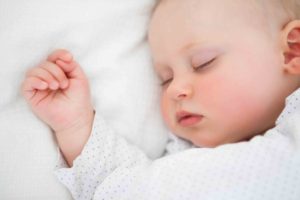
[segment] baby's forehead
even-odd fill
[[[176,17],[180,20],[184,20],[186,24],[187,23],[193,23],[197,22],[198,24],[213,23],[221,22],[226,21],[231,21],[233,25],[236,20],[246,19],[253,23],[261,21],[256,19],[264,16],[264,12],[262,11],[262,7],[255,4],[255,0],[205,0],[163,0],[157,8],[155,13],[157,13],[159,13],[157,21]],[[154,18],[157,16],[154,13]]]
[[[256,4],[257,0],[174,0],[163,0],[162,4],[157,7],[150,24],[148,36],[150,46],[157,58],[162,52],[162,48],[164,52],[171,52],[178,47],[181,47],[187,43],[193,43],[214,42],[212,43],[222,42],[226,43],[226,41],[230,40],[238,41],[239,37],[243,37],[247,34],[260,34],[260,32],[269,37],[277,37],[281,27],[279,23],[274,23],[277,28],[268,28],[274,26],[270,22],[266,11],[264,11],[265,7],[261,4]],[[240,34],[241,30],[244,31],[243,35]],[[260,0],[263,1],[272,1],[270,0]]]

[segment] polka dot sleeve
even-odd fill
[[[124,169],[119,173],[128,173],[131,167],[137,165],[151,162],[150,161],[145,154],[135,147],[129,144],[121,137],[116,136],[112,130],[107,126],[105,122],[97,113],[95,116],[92,133],[80,156],[79,156],[74,160],[72,168],[61,168],[56,170],[55,173],[61,183],[62,182],[70,191],[74,199],[92,199],[98,186],[99,186],[110,176],[114,176],[118,177],[118,168]]]

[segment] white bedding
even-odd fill
[[[0,106],[0,199],[69,199],[70,195],[52,174],[58,157],[58,150],[50,130],[32,114],[20,95],[19,88],[27,69],[36,65],[52,51],[57,48],[65,48],[70,50],[86,72],[91,82],[92,92],[95,106],[116,131],[141,148],[151,157],[157,157],[162,153],[166,140],[165,129],[160,118],[158,104],[158,88],[155,76],[152,70],[148,48],[145,40],[148,20],[154,0],[46,0],[42,1],[38,0],[0,0],[0,58],[1,62],[0,81],[0,89],[1,93]]]
[[[50,130],[32,114],[19,93],[20,84],[27,69],[34,66],[47,56],[50,52],[57,48],[65,48],[70,50],[86,72],[91,82],[94,103],[97,110],[115,132],[124,136],[127,140],[141,148],[149,157],[156,158],[163,153],[167,138],[166,130],[163,125],[159,113],[158,103],[159,89],[151,64],[148,48],[145,40],[148,19],[155,0],[19,0],[0,0],[0,58],[1,62],[0,79],[0,199],[41,199],[50,200],[71,199],[70,195],[63,185],[58,182],[53,172],[59,158],[59,152]],[[291,200],[300,193],[295,184],[299,184],[299,162],[299,143],[293,143],[299,140],[299,126],[291,128],[293,137],[270,134],[265,137],[257,137],[248,144],[222,147],[216,151],[204,150],[200,152],[194,149],[167,158],[153,167],[164,174],[155,174],[151,179],[169,182],[166,177],[173,177],[186,171],[193,181],[193,186],[203,188],[197,192],[206,191],[221,198],[233,199],[237,196],[243,198],[244,187],[248,187],[248,200],[256,191],[270,195],[279,194],[282,188],[287,192],[291,191]],[[199,167],[195,173],[179,168],[177,172],[172,172],[169,168],[180,162],[188,168],[193,168],[195,154],[200,155]],[[265,156],[270,160],[259,159],[263,160],[264,166],[256,160],[256,154],[252,154],[252,160],[247,160],[252,147],[258,148],[261,142],[262,151],[269,153]],[[240,174],[235,172],[245,165],[244,159],[249,168],[253,167],[255,174],[250,177],[247,170]],[[175,179],[171,186],[170,194],[179,199],[181,198],[171,191],[181,191]],[[275,139],[280,143],[280,137],[285,137],[282,144],[287,146],[286,150],[282,147],[267,142]],[[221,186],[210,177],[224,177]],[[165,188],[159,188],[154,180],[151,185],[163,193]],[[226,185],[236,183],[236,188],[227,191]],[[233,150],[238,156],[237,160],[230,160]],[[281,160],[281,155],[273,152],[281,152],[283,156],[290,152],[289,156]],[[217,192],[211,182],[221,187]],[[277,177],[276,167],[280,168],[280,178]],[[186,191],[194,188],[180,187]],[[222,169],[216,173],[213,167]],[[269,185],[264,184],[263,180],[268,180]],[[275,196],[284,200],[286,196]],[[272,170],[268,170],[269,165],[273,166]],[[251,179],[251,186],[246,184]],[[163,197],[162,193],[156,199]],[[207,164],[201,166],[202,161]],[[243,152],[242,148],[249,149]],[[273,192],[270,188],[277,189]],[[215,154],[216,156],[205,156]],[[296,120],[300,119],[297,115]]]

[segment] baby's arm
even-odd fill
[[[22,93],[36,115],[43,121],[51,127],[57,139],[60,148],[68,164],[72,166],[73,161],[81,152],[89,136],[91,131],[94,114],[89,88],[88,80],[79,65],[73,60],[73,56],[66,50],[57,50],[51,54],[48,58],[39,65],[28,71],[22,86]]]
[[[152,161],[140,150],[133,145],[131,145],[123,138],[117,134],[108,126],[101,116],[96,111],[92,132],[81,154],[74,160],[72,168],[61,168],[55,171],[58,178],[70,191],[74,199],[79,200],[92,199],[140,199],[131,197],[133,191],[140,182],[135,178],[139,178],[143,174],[139,174],[140,169],[142,173],[146,172],[144,168],[148,168],[150,166]],[[121,192],[124,191],[124,196]]]

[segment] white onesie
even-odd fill
[[[216,148],[199,148],[193,147],[188,143],[174,136],[168,148],[169,154],[157,160],[151,160],[140,150],[129,144],[121,137],[113,132],[100,116],[96,115],[91,135],[80,156],[75,159],[72,169],[61,166],[54,171],[58,178],[70,191],[74,199],[119,200],[182,200],[194,199],[215,200],[261,200],[300,200],[300,88],[291,95],[287,98],[286,107],[277,120],[276,127],[268,131],[262,136],[257,136],[247,142],[222,145]]]

